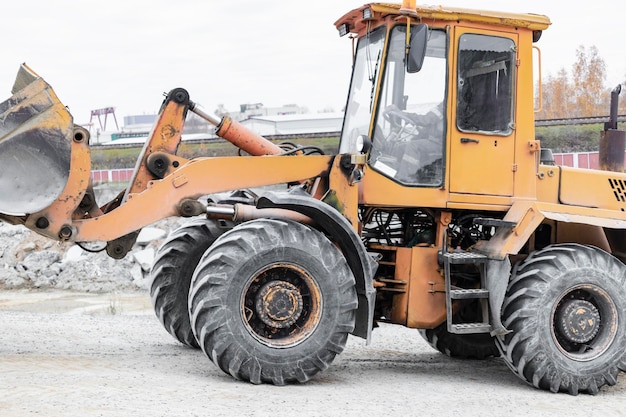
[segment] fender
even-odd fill
[[[376,262],[367,252],[359,236],[354,230],[350,222],[332,207],[296,188],[297,192],[266,192],[258,199],[256,207],[260,209],[269,208],[278,208],[290,210],[307,216],[314,220],[316,228],[331,236],[339,246],[355,278],[358,301],[355,328],[352,334],[365,339],[370,344],[373,325],[375,298],[375,290],[373,284],[373,278],[378,266]]]

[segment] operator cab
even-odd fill
[[[358,40],[355,52],[352,79],[347,102],[339,153],[355,152],[356,139],[363,134],[371,139],[368,166],[376,173],[403,187],[445,189],[450,192],[504,196],[513,196],[516,161],[516,89],[518,85],[519,48],[520,36],[516,26],[501,31],[487,30],[480,23],[484,15],[463,9],[466,21],[459,19],[459,12],[426,7],[416,8],[416,13],[409,13],[397,6],[386,4],[369,4],[346,15],[336,23],[341,32],[356,34]],[[533,119],[531,106],[523,117]],[[529,81],[532,92],[532,77],[524,76],[525,83]],[[505,174],[493,176],[493,171]],[[542,22],[529,22],[541,26]]]

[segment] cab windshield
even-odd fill
[[[343,153],[358,152],[355,148],[357,139],[361,135],[369,135],[369,129],[374,101],[374,96],[378,80],[378,72],[381,66],[382,56],[386,33],[386,27],[380,27],[360,39],[357,46],[350,90],[345,113],[339,152]]]
[[[373,169],[403,184],[419,186],[439,186],[443,183],[444,117],[447,69],[446,54],[447,37],[444,31],[429,29],[426,55],[421,71],[407,74],[405,59],[406,26],[400,25],[392,29],[384,66],[379,62],[384,39],[384,31],[374,32],[359,41],[352,83],[341,142],[340,152],[351,152],[357,136],[368,133],[372,113],[376,104],[376,114],[369,163]],[[384,69],[380,89],[375,85],[377,77],[370,81],[371,75],[377,76]],[[373,93],[380,90],[380,96],[376,102]]]
[[[375,126],[370,162],[372,168],[402,183],[409,185],[440,186],[443,180],[444,102],[447,70],[446,59],[446,35],[444,31],[430,30],[427,43],[427,50],[423,65],[418,73],[407,73],[405,69],[405,26],[397,26],[392,32]]]

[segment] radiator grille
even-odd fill
[[[618,202],[622,203],[626,202],[626,181],[619,179],[609,178],[609,183],[613,191],[613,193],[617,201]],[[620,210],[625,211],[625,209],[623,208]]]

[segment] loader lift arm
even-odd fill
[[[26,206],[15,210],[15,214],[0,214],[2,220],[16,224],[22,224],[40,234],[56,240],[79,242],[106,242],[107,254],[116,259],[124,257],[132,247],[141,228],[167,217],[175,216],[188,217],[200,215],[219,217],[205,204],[197,200],[203,196],[240,189],[287,183],[298,184],[291,192],[273,193],[257,200],[256,206],[245,206],[247,217],[280,217],[312,224],[339,245],[355,278],[358,301],[355,335],[370,340],[374,311],[374,295],[373,278],[377,265],[367,253],[355,230],[356,217],[357,183],[361,176],[365,159],[363,155],[306,155],[290,152],[289,156],[277,157],[284,153],[282,148],[237,123],[228,116],[218,119],[202,111],[198,105],[190,100],[188,92],[181,88],[171,89],[162,103],[157,120],[139,156],[129,185],[119,196],[99,207],[96,202],[90,178],[91,166],[88,130],[72,124],[71,116],[48,85],[29,68],[23,65],[18,76],[23,82],[18,93],[28,98],[33,95],[45,97],[46,107],[40,106],[31,110],[28,136],[37,138],[42,147],[52,137],[66,147],[69,161],[61,170],[67,169],[65,184],[55,200],[46,195],[46,200],[37,203],[44,207],[29,213]],[[215,126],[217,134],[251,156],[187,159],[175,155],[181,141],[185,117],[190,110]],[[10,130],[0,138],[0,146],[19,151],[22,144]],[[325,194],[330,195],[329,204],[337,194],[349,195],[350,207],[334,207],[322,201]],[[22,111],[18,100],[14,97],[2,104],[9,116]],[[51,161],[52,168],[59,168],[62,159]],[[48,127],[51,123],[60,126],[51,132]],[[38,113],[43,107],[44,115]]]
[[[23,224],[41,234],[56,240],[69,240],[78,242],[99,241],[109,242],[108,254],[119,259],[128,252],[138,232],[142,227],[169,216],[189,216],[189,206],[181,206],[180,202],[219,192],[266,185],[297,182],[305,183],[313,178],[327,177],[333,163],[334,156],[308,155],[304,163],[299,155],[286,158],[253,158],[257,155],[278,155],[283,152],[282,148],[242,126],[227,116],[219,120],[205,113],[189,99],[187,91],[181,88],[171,89],[162,103],[157,120],[140,154],[128,187],[123,193],[101,207],[97,207],[90,181],[91,162],[89,147],[89,133],[82,127],[73,125],[71,116],[48,84],[26,65],[22,65],[18,74],[13,96],[2,104],[4,121],[8,121],[0,139],[4,158],[11,160],[23,159],[17,167],[26,172],[33,160],[26,157],[34,153],[33,148],[47,149],[54,145],[56,152],[49,152],[41,174],[36,175],[32,184],[12,184],[3,180],[5,201],[0,209],[2,219],[10,223]],[[217,127],[217,134],[251,155],[250,157],[212,158],[204,157],[187,159],[176,156],[187,112],[193,111]],[[52,174],[58,189],[32,196],[31,187],[38,192],[45,173]],[[16,201],[15,197],[26,193],[30,198]],[[22,172],[20,181],[29,177]]]

